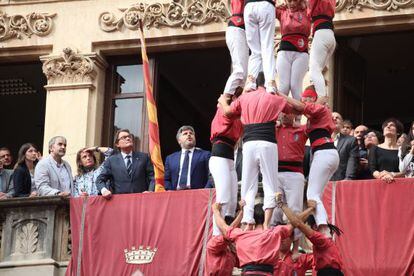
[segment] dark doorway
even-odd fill
[[[412,52],[414,48],[414,31],[397,33],[385,33],[353,37],[337,37],[338,45],[335,58],[335,97],[334,110],[343,114],[344,118],[353,120],[355,126],[362,123],[380,130],[382,122],[389,117],[395,117],[403,122],[408,130],[410,122],[414,120],[412,105],[414,97],[412,81],[414,74],[414,56]]]
[[[227,48],[211,48],[213,49],[189,50],[171,53],[167,53],[160,55],[156,58],[157,62],[156,72],[157,78],[155,83],[157,94],[158,112],[160,128],[160,137],[163,157],[179,149],[176,139],[176,133],[179,127],[183,125],[190,125],[194,126],[196,132],[197,146],[206,150],[211,150],[211,145],[209,140],[210,134],[210,124],[216,110],[217,100],[223,89],[230,72],[231,61]]]
[[[0,65],[0,101],[1,105],[0,112],[1,123],[0,147],[6,146],[10,149],[15,160],[16,160],[18,151],[21,145],[27,142],[31,142],[35,144],[42,150],[43,146],[46,94],[44,87],[47,82],[46,78],[42,72],[42,66],[40,62],[33,63],[7,64]]]

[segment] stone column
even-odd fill
[[[81,54],[76,51],[66,47],[61,55],[51,55],[39,57],[43,63],[43,71],[47,78],[48,83],[45,87],[47,92],[44,141],[44,154],[47,154],[48,148],[48,142],[52,136],[61,135],[67,138],[67,149],[66,158],[70,163],[74,172],[76,153],[81,148],[100,144],[103,118],[104,92],[104,85],[106,62],[100,56],[95,53],[87,54]]]

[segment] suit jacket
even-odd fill
[[[99,194],[104,187],[110,190],[113,194],[117,194],[140,193],[149,190],[150,186],[154,180],[154,172],[152,163],[148,154],[140,152],[132,152],[132,174],[130,178],[124,160],[121,153],[114,154],[105,160],[101,173],[96,180],[96,184]],[[109,187],[105,186],[108,180],[111,180]]]
[[[25,163],[23,163],[16,168],[13,174],[13,179],[15,191],[15,197],[25,197],[29,196],[32,190],[32,181],[30,173]]]
[[[13,174],[13,170],[6,169],[2,169],[2,170],[0,173],[0,192],[5,193],[7,194],[5,195],[9,198],[13,197],[15,192],[14,189],[13,180],[12,178]]]
[[[191,186],[191,189],[209,188],[213,187],[212,182],[209,176],[209,161],[211,154],[210,152],[195,147],[193,154],[191,162],[190,174],[191,178],[190,182]],[[175,190],[177,189],[180,166],[180,160],[182,151],[180,150],[168,156],[165,161],[165,178],[164,176],[166,190]]]
[[[359,155],[358,144],[356,138],[352,136],[340,134],[338,139],[337,148],[339,155],[340,160],[338,168],[334,174],[331,179],[333,181],[337,181],[347,179],[347,180],[356,179],[357,175],[357,170],[359,162]]]
[[[35,174],[34,176],[36,188],[40,196],[51,195],[55,195],[60,192],[71,192],[73,185],[73,178],[71,168],[68,162],[62,159],[63,164],[67,171],[69,175],[70,183],[70,189],[66,191],[61,181],[52,156],[48,156],[39,161],[35,169]]]

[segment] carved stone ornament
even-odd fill
[[[180,27],[183,29],[191,28],[194,24],[196,26],[205,25],[212,22],[225,22],[229,14],[226,0],[174,0],[169,3],[144,3],[140,2],[135,4],[128,8],[120,8],[119,10],[123,13],[121,18],[117,19],[113,13],[109,12],[104,12],[100,15],[99,20],[100,27],[103,31],[110,32],[118,30],[119,32],[124,24],[129,30],[135,30],[139,28],[139,19],[141,19],[144,26],[148,29],[152,27],[159,28],[163,26],[170,27]]]
[[[34,253],[37,249],[38,237],[39,234],[37,225],[31,222],[27,222],[29,223],[24,224],[19,228],[17,232],[16,249],[15,251],[18,252],[22,254],[30,254]]]
[[[0,41],[4,41],[12,38],[16,38],[21,39],[25,36],[30,38],[33,34],[41,37],[48,35],[51,31],[53,26],[53,22],[52,18],[56,16],[56,13],[52,14],[42,13],[31,13],[24,16],[19,14],[10,16],[5,13],[0,11]]]
[[[377,10],[385,10],[390,11],[397,10],[401,8],[406,8],[414,6],[414,0],[336,0],[336,11],[338,12],[343,10],[346,8],[348,12],[353,12],[354,9],[361,10],[364,8],[367,8]]]
[[[42,69],[48,80],[48,84],[63,83],[76,83],[91,82],[94,78],[96,74],[93,61],[89,58],[74,51],[70,48],[64,48],[62,56],[53,57],[49,58],[44,61]]]

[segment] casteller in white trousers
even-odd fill
[[[323,70],[328,65],[329,59],[335,51],[336,43],[334,34],[333,30],[329,29],[320,29],[315,32],[310,51],[309,72],[310,78],[315,87],[318,97],[327,95],[325,79],[323,75]]]
[[[209,162],[209,169],[214,181],[216,192],[216,202],[222,204],[221,213],[222,217],[229,216],[234,217],[237,205],[237,197],[238,189],[237,174],[234,165],[234,160],[226,158],[215,156],[211,156]],[[219,228],[215,225],[215,221],[213,221],[213,236],[219,235],[221,234]]]
[[[303,79],[309,67],[309,56],[308,51],[309,37],[311,29],[311,20],[302,1],[298,2],[293,1],[287,2],[287,6],[282,5],[276,8],[276,16],[280,23],[281,40],[276,61],[276,70],[279,80],[279,91],[288,96],[290,90],[294,99],[299,100],[303,89]]]
[[[216,202],[222,204],[221,213],[222,217],[229,216],[234,217],[237,203],[237,192],[238,190],[237,175],[234,164],[234,147],[242,133],[242,122],[236,117],[228,117],[224,115],[222,108],[218,106],[215,116],[212,121],[211,126],[211,134],[210,139],[212,146],[211,156],[209,160],[209,168],[214,180],[216,191]],[[240,90],[233,95],[224,94],[229,102],[238,96]],[[220,231],[217,227],[214,220],[213,225],[213,236],[220,235]]]
[[[231,9],[232,15],[229,19],[228,26],[226,30],[226,43],[230,53],[232,62],[232,72],[230,76],[227,81],[224,91],[224,93],[233,95],[238,87],[244,87],[247,76],[249,53],[249,49],[247,44],[244,20],[243,16],[244,10],[244,0],[231,0]]]
[[[309,67],[310,78],[314,85],[317,93],[319,97],[327,95],[325,80],[323,74],[324,69],[328,63],[330,58],[334,52],[336,44],[334,33],[333,17],[335,16],[336,0],[326,0],[322,1],[318,0],[308,0],[309,10],[313,25],[313,39],[310,54],[310,63]]]
[[[271,92],[276,92],[277,89],[274,81],[276,72],[275,69],[274,44],[275,24],[275,9],[273,1],[261,0],[263,1],[246,1],[244,12],[244,17],[246,33],[247,43],[251,51],[248,63],[248,75],[256,79],[263,66],[266,91]],[[252,82],[249,88],[254,90],[257,87]]]
[[[314,153],[310,169],[308,180],[307,199],[310,200],[315,200],[317,203],[315,215],[315,220],[317,225],[325,225],[328,221],[328,217],[326,211],[322,202],[322,196],[324,189],[326,185],[337,169],[339,164],[339,157],[337,149],[326,149],[324,150],[319,150]]]

